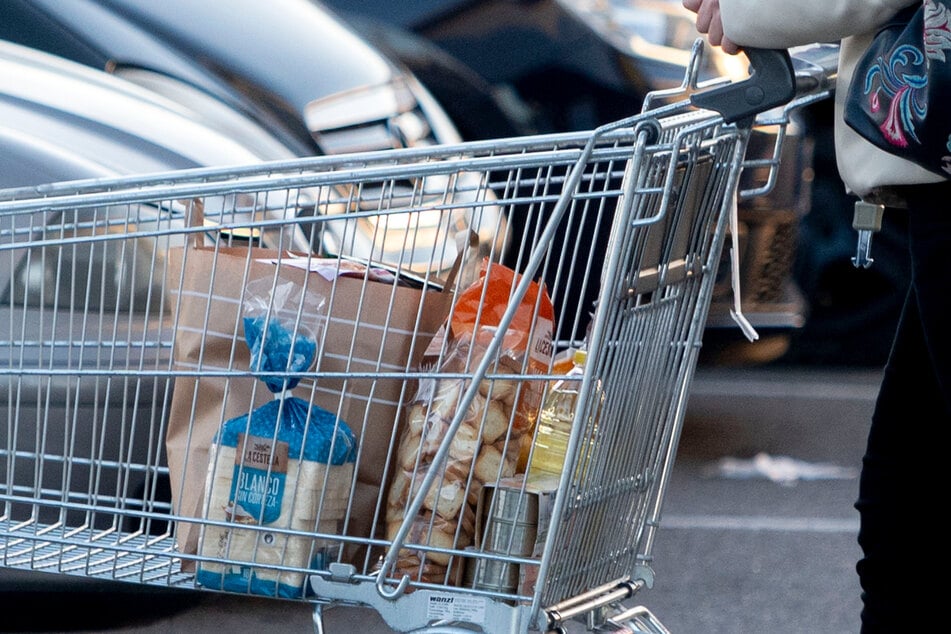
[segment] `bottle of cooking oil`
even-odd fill
[[[559,478],[563,470],[572,425],[586,357],[586,350],[580,349],[574,353],[572,366],[566,374],[564,379],[555,380],[550,387],[536,424],[537,428],[527,475],[529,482],[551,477]]]

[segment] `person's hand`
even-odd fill
[[[740,52],[740,47],[725,35],[721,17],[719,0],[682,0],[683,7],[697,14],[696,24],[698,32],[707,35],[707,39],[712,45],[720,46],[725,53],[734,54]]]

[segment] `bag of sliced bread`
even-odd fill
[[[307,326],[320,322],[319,307],[289,307],[283,299],[307,297],[300,286],[290,282],[277,285],[271,293],[271,280],[258,280],[249,285],[243,328],[251,355],[251,368],[275,397],[263,405],[224,422],[212,440],[204,498],[206,504],[198,544],[199,559],[195,582],[210,589],[293,598],[303,596],[308,570],[325,570],[342,546],[331,538],[337,535],[345,518],[353,482],[357,443],[348,425],[327,410],[291,393],[300,380],[296,373],[306,372],[315,361],[319,335]]]

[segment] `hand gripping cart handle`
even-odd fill
[[[589,631],[665,632],[649,609],[623,603],[653,582],[652,551],[718,268],[738,197],[758,196],[770,189],[791,112],[830,94],[827,78],[783,52],[749,51],[753,72],[747,81],[700,80],[702,44],[697,42],[681,89],[651,94],[640,114],[593,130],[65,183],[0,191],[0,382],[0,562],[5,568],[177,588],[277,597],[312,605],[317,632],[326,606],[370,608],[397,632],[545,632],[577,625]],[[561,463],[545,477],[534,470],[554,427],[545,404],[555,385],[573,401],[562,409]],[[746,157],[751,132],[775,129],[776,149],[765,160]],[[770,172],[761,188],[739,188],[741,172],[764,167]],[[562,359],[583,358],[583,371],[563,373]]]

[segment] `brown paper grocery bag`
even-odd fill
[[[373,537],[373,524],[390,446],[397,433],[400,402],[409,397],[404,380],[366,376],[386,372],[404,372],[415,368],[429,342],[450,313],[453,294],[448,290],[419,288],[349,277],[326,279],[323,275],[291,265],[309,260],[261,248],[190,246],[169,249],[167,285],[176,329],[173,355],[177,374],[169,413],[166,444],[174,514],[201,518],[210,442],[223,422],[246,413],[274,397],[262,382],[252,377],[230,375],[248,371],[250,362],[242,326],[242,293],[252,279],[291,280],[325,299],[326,331],[314,371],[347,373],[345,377],[318,377],[315,383],[306,378],[293,393],[337,414],[356,434],[359,449],[353,503],[344,531],[347,536],[363,538]],[[183,554],[196,554],[200,524],[180,520],[176,526],[177,545]],[[182,568],[191,569],[195,562],[185,557]]]

